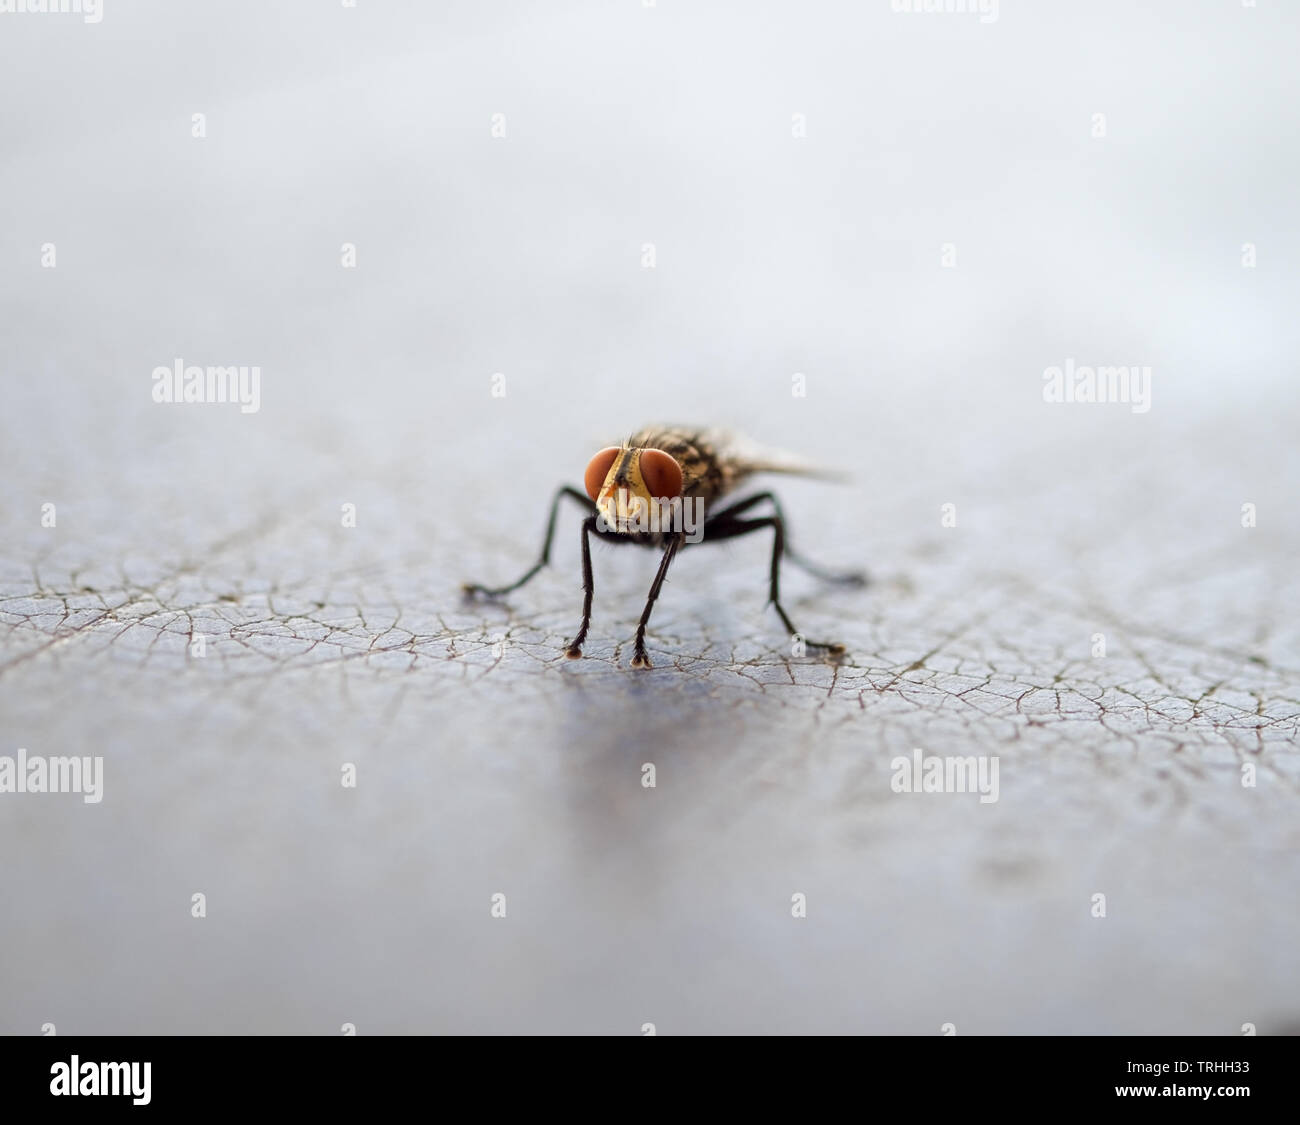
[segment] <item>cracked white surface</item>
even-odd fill
[[[667,11],[512,17],[508,62],[478,17],[372,13],[360,40],[312,19],[268,29],[220,81],[240,16],[158,60],[174,86],[109,86],[99,131],[45,109],[3,127],[0,198],[45,184],[24,211],[4,215],[0,542],[0,754],[102,754],[105,799],[0,794],[0,1032],[335,1031],[346,1021],[362,1031],[729,1031],[1188,1032],[1278,1031],[1300,1022],[1296,900],[1300,890],[1300,603],[1295,294],[1289,265],[1239,269],[1244,227],[1276,263],[1294,260],[1291,152],[1261,166],[1253,134],[1220,137],[1222,166],[1252,169],[1250,199],[1209,171],[1172,199],[1163,169],[1202,161],[1205,121],[1235,120],[1245,78],[1292,84],[1273,34],[1200,10],[1162,27],[1172,46],[1109,98],[1114,143],[1098,151],[1085,122],[1105,82],[1080,102],[1045,83],[1025,109],[961,116],[951,102],[977,51],[1034,51],[988,81],[1013,104],[1052,28],[1006,12],[992,39],[890,21],[886,5],[850,49],[811,32]],[[765,600],[766,541],[689,548],[674,566],[649,630],[652,672],[626,669],[654,555],[597,546],[594,626],[583,662],[562,659],[580,609],[576,515],[562,512],[553,566],[499,607],[464,602],[460,580],[511,580],[535,557],[550,494],[608,440],[664,415],[727,425],[854,472],[847,488],[773,479],[803,550],[831,566],[866,566],[875,584],[846,593],[787,570],[782,591],[796,624],[849,644],[841,665],[794,659]],[[15,22],[0,74],[51,68],[66,99],[134,55],[106,18],[100,42]],[[1153,366],[1153,410],[1043,404],[1040,372],[1068,355]],[[148,373],[174,358],[261,364],[263,410],[153,404]],[[892,792],[890,759],[919,747],[934,755],[998,755],[1001,799]],[[920,59],[945,80],[871,122],[844,90]],[[1212,33],[1236,55],[1154,136],[1162,93]],[[1066,37],[1143,58],[1146,32],[1076,15]],[[121,31],[175,32],[163,7],[109,13]],[[794,36],[778,83],[763,87],[748,60]],[[696,53],[741,38],[725,89]],[[562,63],[607,91],[596,103],[546,77]],[[668,56],[680,68],[679,101],[648,98]],[[796,103],[818,128],[792,153],[787,120]],[[625,75],[590,44],[601,35],[640,62]],[[204,103],[213,129],[200,148],[188,136],[189,112]],[[485,122],[504,105],[513,132],[494,149]],[[1278,99],[1273,127],[1294,133],[1297,99]],[[956,237],[960,268],[938,269],[937,246]],[[359,244],[359,269],[337,269],[343,240]],[[808,398],[790,398],[790,372],[809,373]],[[640,243],[654,240],[660,265],[639,269]],[[45,240],[59,244],[58,268],[38,268]]]

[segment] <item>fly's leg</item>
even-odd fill
[[[509,585],[496,588],[488,588],[477,584],[467,583],[462,585],[463,592],[468,596],[482,595],[489,598],[500,597],[521,587],[537,574],[541,568],[549,563],[549,557],[556,524],[559,504],[561,499],[567,496],[581,503],[586,511],[594,512],[597,508],[586,494],[568,486],[559,488],[552,501],[544,542],[539,559],[520,579]]]
[[[649,594],[648,599],[639,623],[635,639],[633,660],[630,665],[634,668],[650,668],[652,665],[645,650],[644,638],[648,622],[655,602],[663,585],[667,571],[684,538],[684,534],[680,533],[670,541],[663,555]]]
[[[579,631],[566,650],[566,656],[570,659],[579,659],[582,655],[582,647],[589,629],[594,588],[594,583],[590,549],[590,536],[595,529],[599,516],[590,516],[581,524],[582,566],[584,597],[582,619]]]
[[[783,554],[794,564],[820,580],[835,584],[860,587],[868,585],[869,580],[865,572],[835,572],[829,571],[811,562],[796,552],[786,539]],[[710,515],[709,520],[722,520],[729,517],[735,517],[764,501],[771,502],[777,519],[786,527],[785,517],[777,497],[772,492],[762,492],[741,500]]]
[[[714,541],[738,537],[770,527],[775,531],[770,571],[769,601],[775,609],[790,635],[795,636],[800,634],[782,607],[779,598],[779,571],[781,558],[784,551],[784,528],[782,519],[776,516],[750,519],[737,519],[729,512],[724,512],[707,521],[704,530],[703,542]],[[805,639],[804,643],[807,648],[821,649],[840,656],[846,649],[839,643],[814,641]]]

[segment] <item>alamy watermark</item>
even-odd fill
[[[103,19],[103,0],[0,0],[0,15],[7,14],[81,14],[86,24],[98,24]]]
[[[0,794],[15,793],[80,793],[87,804],[99,803],[103,796],[103,757],[46,757],[39,755],[28,755],[27,749],[19,748],[15,757],[0,754]]]
[[[988,804],[997,802],[999,797],[999,758],[995,756],[941,756],[927,755],[919,748],[914,750],[911,757],[897,756],[889,762],[893,774],[889,785],[895,793],[978,793],[980,803]]]
[[[187,366],[178,356],[171,367],[158,366],[152,373],[153,384],[152,393],[153,400],[158,403],[239,403],[241,412],[246,414],[255,413],[260,409],[260,366],[236,366],[213,367]]]
[[[999,0],[890,0],[893,12],[903,14],[978,14],[982,24],[991,24],[997,21],[999,13]]]
[[[1044,370],[1043,400],[1049,403],[1129,403],[1133,414],[1147,413],[1151,406],[1151,382],[1152,372],[1149,366],[1113,366],[1093,367],[1076,364],[1073,358],[1067,358],[1063,367],[1051,366]]]
[[[73,1054],[67,1062],[56,1062],[50,1067],[51,1080],[49,1089],[52,1096],[95,1096],[130,1097],[134,1105],[149,1105],[151,1100],[151,1062],[104,1062],[82,1061],[79,1055]]]
[[[682,531],[686,543],[699,543],[703,538],[705,507],[703,499],[699,497],[658,498],[649,502],[644,497],[619,488],[616,495],[613,491],[598,504],[597,526],[599,531],[623,534],[671,534]]]

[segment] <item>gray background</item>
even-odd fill
[[[0,794],[0,1032],[128,1032],[610,1032],[817,1032],[991,1033],[1284,1031],[1298,1022],[1300,648],[1297,510],[1297,11],[1275,2],[1003,3],[996,22],[866,3],[261,3],[107,3],[99,25],[72,15],[0,15],[0,753],[103,755],[105,798]],[[534,558],[552,488],[577,481],[594,450],[658,419],[725,425],[854,474],[848,487],[777,480],[797,541],[826,564],[869,567],[876,584],[847,594],[790,571],[785,596],[797,624],[850,644],[842,666],[792,658],[763,588],[769,544],[756,538],[683,555],[651,625],[652,672],[629,672],[630,640],[656,560],[647,552],[596,550],[596,617],[586,661],[559,658],[580,609],[576,515],[564,516],[553,567],[500,608],[464,605],[457,583],[511,579]],[[1000,756],[1001,799],[892,793],[890,759],[913,750]],[[262,409],[153,403],[151,370],[185,362],[261,366]],[[1042,372],[1065,361],[1152,367],[1152,409],[1043,402]]]

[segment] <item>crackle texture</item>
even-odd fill
[[[504,27],[470,7],[314,13],[254,27],[251,10],[204,30],[163,4],[109,12],[101,28],[12,20],[0,53],[4,82],[44,73],[51,95],[0,130],[0,197],[30,202],[0,218],[4,487],[0,499],[0,754],[103,756],[104,798],[0,793],[0,1032],[310,1032],[610,1032],[940,1032],[1278,1032],[1300,1025],[1300,557],[1294,297],[1293,152],[1260,157],[1263,135],[1294,135],[1300,103],[1274,14],[1168,8],[1164,21],[1111,7],[973,23],[832,5],[805,16],[763,4],[722,12],[511,8]],[[536,558],[550,496],[600,447],[651,421],[719,423],[852,474],[845,486],[771,477],[801,550],[826,566],[869,570],[867,589],[833,589],[787,567],[782,599],[799,628],[849,646],[840,662],[794,656],[766,597],[767,536],[688,548],[673,566],[648,631],[652,670],[627,667],[655,554],[595,546],[595,617],[584,660],[564,659],[581,607],[577,510],[562,508],[551,568],[501,603],[467,602],[459,583],[511,581]],[[1151,366],[1152,409],[1043,402],[1043,369],[1066,360]],[[260,364],[262,408],[152,402],[150,371],[179,357],[196,364]],[[999,795],[894,792],[895,759],[914,753],[997,758]],[[98,127],[57,111],[166,39],[152,75],[102,87]],[[885,96],[920,65],[934,79],[896,104]],[[1249,108],[1261,82],[1274,91],[1267,131]],[[1060,88],[1062,51],[1089,79]],[[1108,138],[1088,135],[1095,108],[1108,109]],[[1244,241],[1261,246],[1259,268],[1241,268]]]

